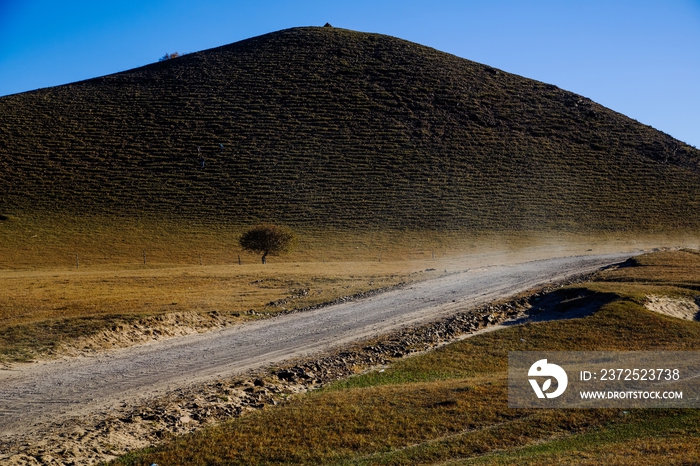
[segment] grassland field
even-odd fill
[[[112,464],[129,466],[157,464],[179,465],[300,464],[369,465],[443,464],[530,465],[549,464],[622,465],[697,464],[700,454],[700,414],[697,409],[582,409],[554,410],[510,409],[507,405],[507,359],[509,350],[670,350],[693,351],[700,349],[700,322],[682,320],[649,311],[643,304],[650,295],[700,298],[700,253],[696,250],[661,251],[637,257],[628,267],[602,271],[589,282],[575,286],[596,293],[612,293],[614,298],[589,317],[561,321],[533,323],[475,336],[418,356],[406,358],[385,369],[373,371],[338,382],[319,391],[292,398],[289,402],[167,442],[163,445],[127,455]]]
[[[89,352],[229,325],[264,315],[326,303],[343,296],[349,296],[466,268],[565,255],[637,249],[659,245],[693,244],[693,237],[649,236],[643,239],[630,240],[620,235],[577,236],[559,233],[499,234],[475,232],[299,230],[299,247],[289,255],[270,258],[270,264],[262,265],[258,256],[242,251],[236,242],[243,229],[128,220],[121,225],[94,218],[70,219],[44,218],[31,221],[15,219],[0,224],[0,364],[8,364],[85,351]],[[169,325],[157,316],[172,315]]]
[[[668,251],[640,257],[635,266],[602,273],[584,287],[595,293],[611,293],[619,297],[589,318],[566,322],[534,324],[456,343],[432,353],[402,361],[385,370],[350,379],[270,409],[122,458],[117,464],[465,464],[540,464],[544,459],[565,464],[655,464],[669,456],[682,462],[697,457],[697,415],[695,411],[632,411],[624,416],[617,410],[568,411],[548,412],[507,409],[504,366],[509,349],[696,349],[700,325],[650,313],[642,306],[648,295],[694,298],[700,295],[700,254]],[[19,247],[19,221],[9,237],[15,238],[3,255],[0,302],[0,359],[6,365],[63,355],[97,351],[255,319],[286,310],[332,301],[336,298],[454,271],[549,257],[694,244],[692,236],[651,236],[633,240],[620,235],[575,236],[563,234],[491,235],[405,231],[385,232],[301,231],[299,248],[289,256],[275,257],[263,266],[256,255],[242,253],[236,243],[240,229],[209,230],[205,228],[131,223],[118,231],[93,226],[80,231],[78,221],[67,225],[54,221],[25,231],[33,247]],[[78,268],[72,260],[75,249],[80,251]],[[485,354],[490,367],[477,362]],[[158,327],[159,317],[173,317]],[[143,263],[142,250],[147,250],[147,264]]]

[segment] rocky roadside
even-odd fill
[[[586,281],[590,274],[523,294],[509,301],[496,303],[472,310],[466,310],[444,319],[417,327],[409,328],[317,357],[301,360],[227,379],[175,390],[138,406],[124,405],[114,410],[48,427],[28,437],[0,439],[0,462],[9,466],[43,465],[68,466],[89,465],[111,460],[132,450],[155,445],[175,436],[193,432],[209,425],[282,403],[291,396],[313,390],[340,379],[390,364],[398,359],[435,348],[508,320],[537,315],[543,308],[537,305],[548,293],[563,286]],[[359,299],[354,296],[345,299]]]

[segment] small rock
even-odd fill
[[[281,370],[276,374],[279,379],[289,381],[294,381],[297,377],[295,373],[288,370]]]

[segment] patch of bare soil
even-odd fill
[[[215,312],[206,313],[190,312],[177,312],[154,316],[144,317],[135,322],[120,324],[92,335],[75,339],[62,345],[60,349],[54,356],[81,356],[110,349],[127,347],[140,344],[144,344],[171,338],[209,331],[235,324],[237,318],[229,316],[223,316]]]
[[[664,296],[647,296],[645,306],[649,310],[680,319],[689,320],[700,321],[700,304],[698,299],[686,298],[675,298]]]

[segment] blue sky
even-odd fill
[[[104,75],[155,62],[166,53],[199,51],[288,27],[330,24],[336,27],[386,34],[406,39],[523,76],[550,83],[585,96],[700,148],[700,0],[533,0],[329,1],[254,1],[176,0],[164,1],[0,0],[0,96]]]

